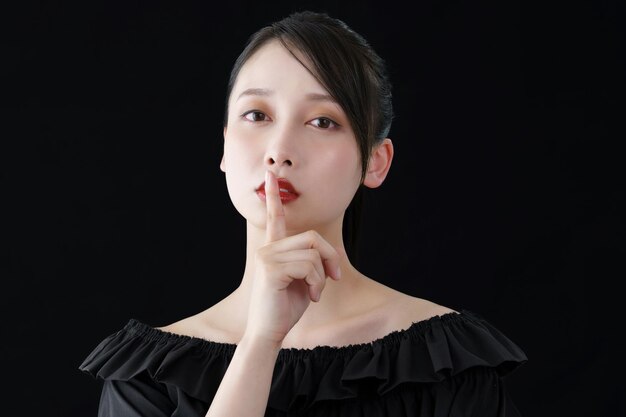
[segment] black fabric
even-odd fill
[[[447,416],[516,417],[520,415],[506,389],[503,378],[528,360],[525,353],[502,333],[475,312],[461,310],[415,322],[407,329],[393,332],[373,342],[339,347],[321,346],[311,349],[282,349],[279,353],[274,371],[266,416],[334,416],[351,417],[406,416],[439,417]],[[79,369],[104,381],[98,417],[126,416],[131,417],[204,416],[236,349],[236,344],[221,343],[162,331],[132,318],[121,330],[105,338],[86,358]]]

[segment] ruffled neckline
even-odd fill
[[[285,411],[303,410],[323,401],[349,399],[371,394],[372,390],[382,396],[400,386],[427,384],[440,382],[473,368],[491,369],[501,376],[507,375],[527,361],[525,353],[502,333],[479,315],[464,309],[415,322],[406,329],[394,331],[372,342],[340,346],[319,346],[312,348],[286,348],[279,351],[267,407]],[[150,326],[137,319],[130,319],[124,328],[102,340],[80,365],[80,370],[102,379],[127,381],[144,372],[154,381],[176,387],[192,397],[208,403],[212,400],[235,352],[236,344],[211,341],[197,337],[168,332]]]
[[[277,360],[286,360],[306,356],[351,356],[365,348],[372,348],[378,345],[388,346],[396,344],[407,337],[414,337],[422,333],[435,322],[446,324],[466,320],[478,319],[477,315],[467,310],[461,310],[457,312],[450,312],[414,322],[408,328],[395,330],[381,337],[369,342],[358,343],[340,346],[321,345],[311,348],[301,348],[289,347],[280,349]],[[149,340],[164,342],[174,342],[178,344],[191,344],[204,351],[232,356],[238,346],[236,343],[220,342],[207,339],[200,337],[181,334],[167,331],[151,326],[136,318],[131,318],[122,330]]]

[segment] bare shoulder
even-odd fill
[[[436,316],[441,316],[450,313],[457,313],[459,312],[448,307],[423,298],[415,297],[381,284],[377,284],[381,286],[385,301],[383,304],[383,309],[386,313],[387,318],[385,331],[390,332],[396,330],[406,329],[414,323],[427,320]]]
[[[399,307],[400,311],[405,313],[408,316],[412,316],[416,321],[423,320],[433,317],[455,312],[458,313],[457,311],[448,307],[423,298],[416,297],[400,292],[398,292],[397,300],[395,301]]]
[[[301,338],[287,341],[293,345],[314,346],[320,344],[338,346],[368,342],[381,338],[394,332],[408,329],[415,323],[456,311],[447,307],[425,299],[416,297],[406,294],[366,277],[366,287],[358,298],[354,299],[354,304],[360,306],[353,310],[355,314],[348,320],[339,320],[336,324],[324,327],[323,333],[311,333],[311,340],[305,340]]]
[[[179,334],[189,335],[188,330],[190,326],[189,323],[190,318],[188,317],[172,323],[158,327],[154,327],[158,330],[165,332]]]
[[[211,315],[205,312],[190,316],[167,325],[156,328],[159,330],[170,333],[194,337],[216,342],[229,343],[233,343],[234,338],[232,334],[215,323],[210,320]]]

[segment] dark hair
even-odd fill
[[[237,59],[231,72],[226,94],[224,126],[228,123],[228,102],[239,72],[247,60],[262,46],[272,40],[279,40],[282,44],[326,89],[345,112],[358,143],[360,152],[362,169],[361,183],[364,179],[370,154],[374,146],[380,143],[389,133],[393,116],[391,96],[391,85],[388,78],[385,64],[362,36],[355,32],[342,21],[331,17],[324,13],[304,11],[294,13],[283,19],[259,30],[250,37],[245,48]],[[343,235],[347,254],[354,265],[357,261],[357,253],[356,246],[362,211],[363,192],[361,184],[346,211],[343,224]],[[314,68],[309,68],[293,52],[294,48],[305,56]]]

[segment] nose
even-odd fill
[[[266,161],[266,162],[268,166],[272,166],[277,165],[278,167],[282,167],[284,165],[288,166],[292,166],[293,162],[288,158],[281,155],[276,155],[278,156],[269,156]]]
[[[281,168],[285,166],[290,167],[294,165],[295,159],[295,151],[293,147],[293,143],[292,136],[294,135],[293,130],[287,129],[280,129],[280,131],[276,131],[273,139],[269,141],[269,143],[265,157],[265,164],[269,167],[273,167],[277,169]]]

